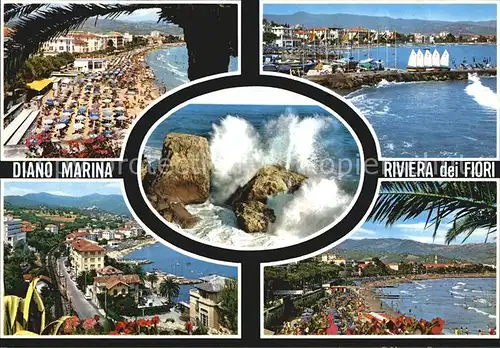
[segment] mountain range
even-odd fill
[[[371,239],[348,239],[332,249],[331,252],[350,259],[361,259],[377,257],[384,262],[389,262],[412,261],[426,263],[433,263],[435,255],[438,255],[438,263],[446,263],[454,260],[471,262],[475,263],[496,264],[496,243],[479,243],[448,245],[422,243],[412,240],[391,238]]]
[[[83,26],[78,30],[86,32],[103,33],[113,31],[117,31],[123,33],[127,32],[133,35],[148,35],[153,31],[158,31],[166,35],[183,35],[183,29],[178,26],[177,25],[165,22],[147,21],[137,21],[115,20],[100,18],[96,21],[94,17],[85,22]]]
[[[394,18],[388,17],[346,14],[339,13],[331,14],[315,14],[304,12],[297,12],[297,13],[286,15],[264,14],[264,18],[275,23],[294,25],[301,25],[307,28],[318,27],[336,27],[343,28],[362,27],[370,29],[386,30],[395,31],[407,34],[409,33],[436,34],[443,31],[450,32],[455,35],[462,34],[472,34],[493,35],[497,32],[496,28],[497,24],[496,20],[484,21],[464,21],[456,22],[429,20]]]
[[[98,209],[105,212],[116,214],[129,216],[131,215],[129,210],[125,203],[124,198],[120,195],[102,195],[97,193],[80,197],[57,195],[46,193],[32,193],[21,196],[5,196],[4,199],[5,204],[18,207],[35,208],[42,206],[49,208],[73,208],[82,210],[89,209]]]

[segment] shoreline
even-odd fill
[[[438,280],[442,279],[465,278],[496,278],[496,273],[487,273],[483,274],[477,273],[463,273],[459,274],[423,275],[410,276],[406,278],[394,279],[390,279],[370,282],[366,284],[360,285],[361,289],[359,295],[367,308],[366,312],[371,312],[387,314],[392,317],[397,317],[405,314],[398,312],[383,302],[381,298],[376,298],[376,289],[388,286],[410,283],[420,280]]]
[[[126,256],[134,251],[139,250],[146,246],[151,245],[158,243],[159,242],[155,239],[153,238],[149,238],[145,240],[139,240],[134,243],[134,245],[124,249],[120,250],[115,250],[108,253],[107,252],[107,256],[114,259],[118,259],[122,258]]]
[[[186,44],[185,42],[179,42],[175,43],[169,43],[163,44],[157,47],[152,48],[144,51],[142,55],[142,58],[148,70],[152,73],[154,77],[153,81],[150,81],[151,86],[153,90],[158,91],[158,95],[155,99],[159,98],[162,94],[160,93],[161,83],[158,78],[159,77],[154,74],[154,71],[149,64],[148,65],[147,59],[150,54],[163,49],[168,49],[183,46],[187,45]]]
[[[497,72],[496,68],[490,68],[488,69],[464,70],[436,71],[431,71],[415,72],[390,70],[371,72],[360,72],[338,73],[323,75],[304,76],[305,79],[318,84],[329,89],[342,96],[345,96],[362,89],[366,87],[374,87],[384,80],[388,82],[397,83],[434,82],[459,81],[468,80],[469,74],[476,74],[480,77],[497,77]]]

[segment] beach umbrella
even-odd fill
[[[108,137],[112,136],[112,131],[110,130],[105,130],[104,133],[105,136]]]
[[[86,117],[82,115],[79,115],[75,118],[80,121],[87,119],[86,118]]]
[[[85,127],[84,126],[82,123],[81,123],[77,123],[74,125],[74,129],[76,130],[80,130]]]
[[[103,120],[109,121],[112,121],[114,119],[110,116],[105,116],[104,115]]]
[[[50,125],[44,125],[43,128],[46,132],[47,131],[51,129],[53,127]]]
[[[59,129],[64,129],[66,126],[66,124],[64,123],[60,123],[56,125],[56,129],[61,130]]]
[[[108,98],[109,99],[104,99],[103,102],[108,104],[109,103],[113,102],[112,101],[112,100]]]
[[[98,120],[99,118],[99,116],[97,115],[93,115],[95,116],[90,116],[90,119],[94,121]]]
[[[80,113],[85,113],[87,110],[88,109],[84,106],[83,106],[79,108],[78,111]]]
[[[54,123],[55,122],[51,119],[46,119],[42,122],[45,124],[50,125]]]
[[[72,113],[74,111],[71,109],[64,109],[63,111],[68,113]]]
[[[124,111],[125,108],[122,106],[117,106],[119,107],[115,107],[115,111]]]
[[[77,140],[82,138],[82,135],[80,134],[75,134],[72,136],[72,140]]]
[[[61,121],[60,119],[60,123],[68,123],[69,122],[69,118],[64,117]]]
[[[103,124],[103,126],[106,128],[110,128],[114,126],[110,123],[105,123],[107,124]]]
[[[120,121],[122,121],[126,120],[126,117],[124,116],[118,116],[116,119]]]
[[[63,112],[62,115],[66,117],[68,117],[72,115],[72,113],[70,112]]]

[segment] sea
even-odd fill
[[[345,97],[356,106],[372,125],[380,143],[382,155],[386,157],[417,157],[422,158],[445,157],[456,158],[465,157],[472,158],[496,156],[496,120],[499,103],[497,92],[496,77],[479,77],[470,73],[468,80],[439,82],[391,83],[384,80],[376,86],[363,88]],[[485,58],[491,58],[492,65],[497,65],[496,45],[464,45],[444,46],[429,46],[432,52],[435,47],[441,54],[446,48],[450,54],[450,62],[454,57],[458,66],[464,58],[471,63],[474,56],[479,63]],[[412,47],[397,47],[397,68],[405,68]],[[389,56],[388,67],[394,67],[394,56]],[[380,48],[380,59],[385,60],[385,48]],[[376,48],[370,51],[370,57],[377,59]],[[361,59],[366,58],[367,50],[361,50]],[[388,51],[394,53],[394,48],[388,48]],[[352,56],[357,57],[356,51]]]
[[[128,259],[148,259],[154,262],[148,265],[142,265],[145,271],[161,270],[170,274],[174,274],[179,276],[183,276],[189,279],[197,279],[214,274],[230,278],[238,279],[238,269],[234,267],[212,263],[189,257],[170,248],[160,243],[157,243],[152,245],[148,245],[138,250],[135,250],[123,258]],[[180,294],[176,301],[184,301],[189,303],[189,291],[195,285],[180,285]]]
[[[479,329],[486,333],[489,327],[496,327],[497,299],[496,278],[443,278],[445,279],[423,280],[400,284],[394,288],[382,288],[383,294],[399,295],[401,299],[383,299],[384,304],[402,313],[424,319],[429,321],[440,316],[445,322],[445,334],[453,334],[454,328],[468,328],[471,334],[477,334]]]
[[[160,49],[152,52],[147,55],[145,60],[147,64],[153,72],[156,78],[157,85],[160,86],[163,81],[168,90],[175,88],[185,83],[189,82],[188,75],[188,52],[186,46],[182,45],[183,46],[178,46]],[[238,67],[238,57],[230,57],[228,71],[237,71]]]
[[[179,132],[202,136],[209,140],[213,169],[211,184],[211,198],[201,205],[190,205],[186,208],[200,220],[194,228],[184,230],[198,239],[212,244],[245,248],[278,247],[293,244],[329,225],[343,213],[352,200],[359,184],[360,159],[358,146],[350,132],[339,120],[319,106],[241,105],[195,105],[191,104],[177,111],[155,129],[146,144],[145,155],[151,162],[160,159],[163,140],[168,133]],[[277,220],[267,233],[246,233],[236,227],[235,214],[223,204],[237,188],[247,183],[263,165],[279,164],[309,176],[308,182],[292,195],[283,194],[269,200],[268,204],[275,210]]]

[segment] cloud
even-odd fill
[[[39,192],[44,192],[50,194],[60,196],[73,196],[75,195],[71,195],[66,192],[62,191],[41,191]]]
[[[364,228],[359,228],[358,231],[361,234],[371,235],[375,235],[376,233],[376,231]]]
[[[5,190],[4,195],[9,196],[23,196],[27,194],[33,193],[37,193],[34,190],[30,189],[23,188],[10,185],[5,185]]]

